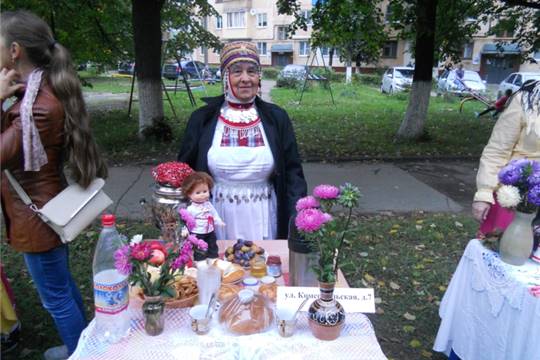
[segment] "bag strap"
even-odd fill
[[[39,212],[37,206],[33,203],[31,199],[28,195],[13,176],[9,170],[5,169],[4,172],[8,179],[8,180],[18,195],[25,205],[28,205],[33,211],[38,212]]]

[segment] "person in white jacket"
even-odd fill
[[[182,184],[182,190],[185,196],[191,200],[191,204],[185,209],[195,218],[195,226],[189,231],[200,239],[205,241],[208,245],[208,249],[206,253],[201,253],[195,250],[194,259],[198,261],[208,258],[218,258],[218,253],[217,240],[215,232],[215,225],[220,226],[225,226],[225,224],[210,201],[210,192],[213,186],[213,178],[205,172],[195,172],[186,177]]]

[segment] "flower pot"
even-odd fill
[[[506,263],[518,266],[524,264],[531,254],[533,247],[533,235],[532,222],[536,215],[535,213],[525,213],[517,211],[516,212],[513,220],[505,231],[499,243],[499,252],[502,260]]]
[[[310,306],[308,312],[309,325],[312,333],[317,339],[330,341],[338,338],[345,320],[345,312],[341,304],[333,298],[335,283],[327,283],[319,282],[320,292],[320,297],[313,302]]]
[[[175,188],[168,186],[163,186],[159,184],[156,184],[152,197],[152,213],[156,226],[160,229],[162,239],[167,242],[178,242],[180,239],[180,235],[181,229],[179,228],[180,222],[180,218],[178,212],[178,208],[184,208],[188,206],[188,200],[183,196],[181,188]]]
[[[159,335],[163,332],[164,326],[164,312],[165,304],[161,296],[146,296],[142,308],[144,317],[145,325],[145,330],[148,335],[153,336]]]

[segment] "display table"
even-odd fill
[[[540,329],[540,298],[534,296],[531,290],[540,285],[540,265],[530,261],[521,266],[512,266],[501,261],[498,254],[483,247],[479,240],[474,239],[469,242],[454,274],[441,303],[439,311],[441,322],[433,349],[448,355],[451,349],[463,360],[526,360],[540,359],[539,343]]]
[[[181,360],[200,359],[218,360],[307,359],[336,360],[340,359],[371,360],[386,359],[377,341],[374,330],[368,318],[360,313],[348,314],[341,336],[337,340],[328,342],[319,340],[312,336],[308,326],[307,312],[300,313],[295,334],[289,338],[279,337],[275,324],[265,333],[246,336],[236,336],[224,331],[218,323],[216,314],[214,314],[211,330],[207,335],[196,335],[191,329],[191,325],[187,309],[165,309],[165,328],[163,333],[154,337],[145,334],[142,312],[138,306],[133,306],[129,310],[132,318],[130,334],[116,344],[100,343],[95,330],[94,319],[83,332],[76,350],[70,359],[107,360],[152,360],[177,359]],[[269,255],[279,255],[282,260],[283,273],[288,273],[288,255],[287,242],[280,240],[256,242],[263,247]],[[219,241],[218,245],[221,251],[234,242]],[[338,285],[348,287],[347,283],[340,271]]]

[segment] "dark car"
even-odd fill
[[[203,78],[203,70],[205,66],[202,62],[189,60],[191,61],[181,61],[181,70],[177,62],[166,63],[163,67],[162,72],[163,76],[167,79],[174,80],[181,75],[182,69],[185,73],[187,79],[193,78],[197,79],[199,78]]]
[[[125,74],[132,75],[134,74],[135,64],[134,62],[127,61],[123,61],[118,64],[118,68],[117,70],[119,74]]]

